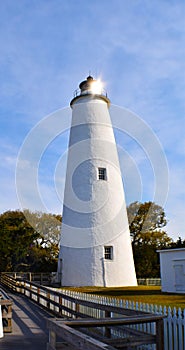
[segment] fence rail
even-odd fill
[[[3,275],[11,277],[17,279],[17,278],[34,282],[39,283],[39,284],[48,286],[51,285],[54,274],[55,273],[42,273],[24,272],[1,272],[1,275],[3,279]]]
[[[136,312],[154,313],[165,317],[163,321],[164,325],[164,350],[185,350],[185,310],[167,307],[163,307],[156,305],[140,303],[109,297],[105,297],[62,289],[61,290],[53,288],[46,288],[35,283],[18,279],[5,275],[1,275],[0,279],[1,283],[5,283],[10,288],[15,291],[25,294],[25,295],[41,305],[50,309],[57,317],[61,316],[74,318],[79,317],[87,317],[102,318],[107,316],[108,314],[112,317],[121,317],[116,308],[124,309],[124,314],[129,310],[131,316]],[[146,324],[142,326],[144,331],[149,329],[153,332],[155,332],[155,325],[148,325]],[[155,346],[149,347],[144,349],[155,349]],[[111,307],[115,308],[111,312]],[[139,331],[138,325],[137,330]]]
[[[29,280],[30,281],[39,283],[43,285],[49,286],[54,284],[55,282],[56,272],[46,273],[25,272],[24,272],[1,272],[1,275],[7,275],[11,277],[17,278],[21,278],[25,280]],[[138,278],[137,281],[138,285],[155,286],[160,286],[161,284],[161,279],[159,278]]]
[[[120,307],[127,309],[152,313],[165,316],[164,321],[163,319],[164,325],[164,350],[185,350],[185,309],[178,308],[174,307],[174,308],[164,306],[142,303],[115,298],[109,297],[104,297],[96,295],[83,293],[67,290],[62,290],[62,292],[73,297],[77,299],[92,300],[98,303],[98,302],[104,305],[112,305]]]
[[[163,350],[163,317],[155,315],[146,315],[144,316],[140,314],[136,316],[117,318],[92,319],[87,318],[80,320],[61,321],[57,319],[53,320],[48,320],[48,326],[50,334],[49,341],[47,348],[49,350],[62,349],[57,341],[57,335],[61,337],[70,344],[76,346],[81,350],[86,350],[87,348],[93,350],[107,349],[108,350],[116,350],[116,348],[125,349],[135,349],[144,344],[149,344],[150,348],[156,343],[156,350]],[[156,324],[156,333],[155,335],[150,332],[143,332],[139,331],[132,326],[154,323]],[[78,332],[79,329],[84,331],[82,332]],[[95,327],[95,332],[92,331]],[[146,345],[143,348],[146,349]],[[97,331],[98,326],[98,333]]]
[[[128,342],[131,346],[135,344],[140,345],[137,349],[152,349],[163,350],[163,328],[162,315],[155,315],[147,311],[130,309],[122,304],[116,304],[116,300],[110,303],[107,298],[99,298],[95,296],[90,297],[82,293],[77,293],[73,294],[64,290],[60,291],[55,289],[42,286],[34,282],[27,281],[19,278],[14,278],[10,276],[3,274],[0,279],[1,284],[5,285],[12,290],[23,294],[43,307],[47,308],[57,316],[61,316],[73,319],[74,320],[79,317],[85,320],[88,318],[92,318],[97,322],[104,320],[107,322],[114,322],[119,317],[120,326],[116,328],[114,327],[110,329],[110,323],[107,327],[102,327],[103,333],[105,328],[105,334],[111,335],[112,339],[128,339]],[[127,327],[120,327],[125,324],[126,321]],[[125,349],[127,349],[127,344],[125,341]],[[148,343],[150,347],[146,347]],[[99,329],[100,325],[96,327]]]
[[[142,285],[153,286],[161,286],[161,278],[141,278],[137,279],[137,281],[138,285]]]
[[[3,330],[6,333],[12,332],[12,301],[8,296],[3,289],[0,288],[0,303],[2,311]]]

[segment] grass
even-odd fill
[[[167,293],[161,292],[161,286],[139,286],[137,287],[121,287],[117,288],[95,287],[76,287],[64,288],[66,289],[86,293],[99,295],[128,300],[145,303],[161,305],[162,306],[167,306],[185,309],[185,294],[181,294]]]

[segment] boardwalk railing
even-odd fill
[[[48,286],[51,285],[54,273],[42,273],[24,272],[1,272],[1,275],[3,279],[3,275],[15,278],[15,279],[17,278],[34,282],[39,283],[39,284]]]
[[[3,330],[5,333],[10,332],[12,332],[12,300],[10,300],[10,299],[3,289],[0,288],[0,303],[2,311]]]
[[[124,309],[128,309],[147,312],[165,316],[164,321],[163,319],[164,325],[164,350],[185,350],[185,309],[178,308],[174,307],[174,308],[164,306],[142,303],[125,300],[116,298],[108,297],[104,297],[96,295],[66,290],[62,290],[62,292],[73,297],[77,299],[83,299],[89,301],[91,300],[106,305],[113,305],[119,307],[123,307]]]
[[[106,327],[105,323],[96,327],[101,328],[104,333],[110,335],[112,339],[126,339],[132,348],[137,343],[137,349],[152,349],[162,350],[164,349],[163,338],[163,315],[155,315],[149,312],[140,310],[133,310],[126,307],[126,309],[123,304],[116,304],[116,299],[112,302],[108,302],[108,298],[99,298],[96,296],[89,296],[80,292],[73,295],[69,292],[65,290],[58,291],[54,289],[45,287],[33,282],[23,280],[19,278],[14,278],[3,274],[0,279],[0,283],[8,287],[15,292],[18,292],[23,294],[43,307],[47,308],[51,312],[58,316],[70,318],[74,320],[79,317],[84,319],[93,318],[99,324],[101,319],[102,320],[109,323]],[[112,326],[116,319],[118,319],[119,326]],[[127,343],[125,343],[125,349],[127,349]]]
[[[24,272],[1,272],[1,275],[7,275],[11,277],[17,278],[21,278],[25,280],[27,280],[41,284],[46,286],[53,285],[57,273],[56,272],[46,273],[25,272]],[[156,286],[160,286],[161,284],[161,279],[159,278],[138,278],[137,281],[138,285]]]
[[[110,311],[110,307],[122,308],[125,314],[125,309],[139,312],[152,313],[165,316],[163,321],[164,325],[164,350],[185,350],[185,310],[167,307],[163,307],[155,305],[133,302],[115,298],[105,297],[61,289],[62,290],[48,288],[26,281],[15,279],[9,276],[1,275],[0,281],[8,286],[15,291],[21,292],[42,305],[42,306],[47,307],[58,316],[61,315],[65,317],[70,317],[74,318],[79,317],[89,317],[102,318],[109,315],[113,318],[118,316],[117,311]],[[144,325],[142,329],[147,329],[148,325]],[[95,306],[99,303],[99,307]]]
[[[117,348],[124,349],[139,349],[153,349],[155,345],[151,345],[156,343],[156,349],[164,350],[163,337],[163,317],[155,315],[135,315],[135,316],[116,318],[104,318],[98,319],[88,318],[77,320],[64,320],[64,321],[57,319],[54,320],[48,319],[48,326],[50,334],[49,338],[49,342],[47,346],[47,350],[63,349],[57,341],[57,335],[62,338],[70,344],[81,350],[91,349],[92,350],[116,350]],[[156,335],[151,334],[151,332],[140,332],[137,327],[141,325],[147,325],[152,324],[156,321]],[[147,346],[142,347],[143,344],[151,344]]]

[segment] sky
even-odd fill
[[[1,176],[0,187],[0,212],[28,207],[32,210],[40,210],[41,204],[46,212],[61,213],[65,178],[65,169],[71,112],[69,106],[74,91],[82,80],[90,74],[102,80],[112,104],[110,111],[117,141],[124,184],[127,205],[135,201],[154,201],[164,207],[168,222],[166,230],[169,236],[175,240],[180,236],[185,240],[185,217],[184,213],[185,197],[184,175],[185,171],[185,43],[185,0],[105,0],[92,2],[83,0],[7,0],[0,2],[0,155],[1,161],[0,172]],[[39,194],[38,204],[35,200],[31,187],[33,181]],[[24,199],[25,191],[30,188],[29,201]],[[23,155],[27,157],[29,167],[21,162]]]

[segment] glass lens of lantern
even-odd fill
[[[91,84],[91,92],[94,94],[100,94],[102,93],[103,85],[101,81],[99,80],[95,80],[97,81],[93,81]]]

